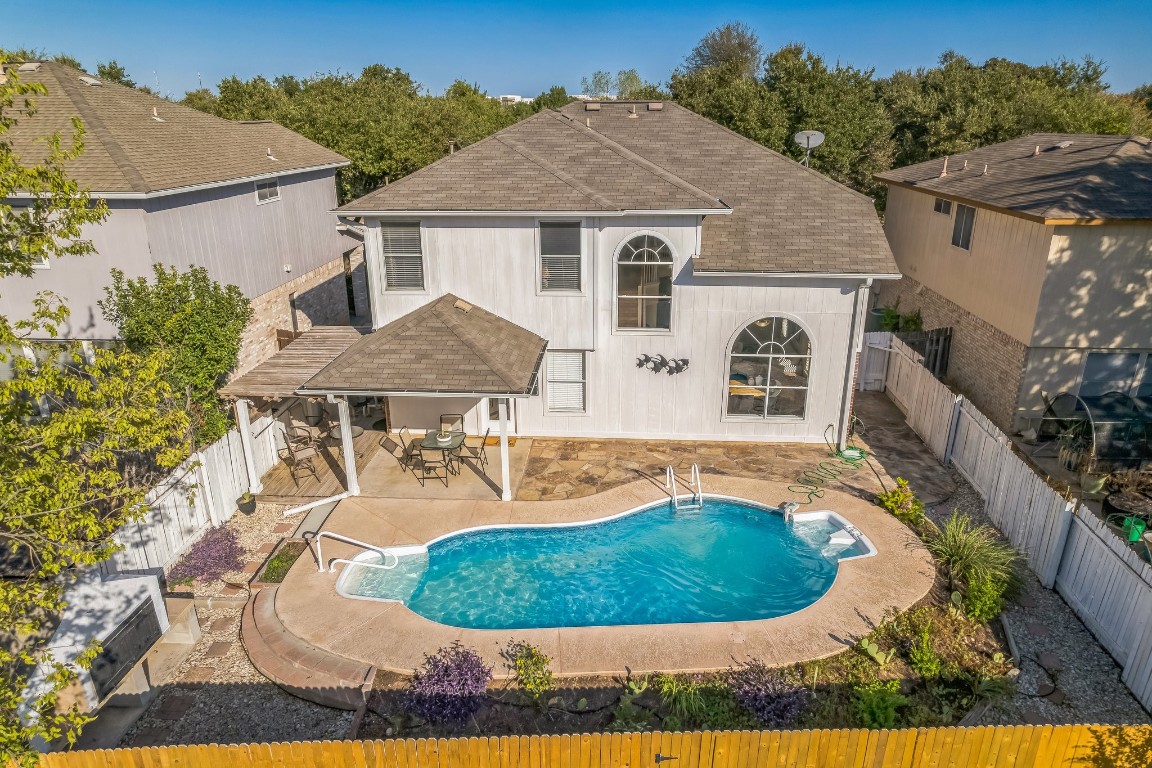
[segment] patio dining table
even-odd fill
[[[462,432],[454,432],[448,433],[452,436],[446,441],[439,441],[436,436],[440,430],[429,430],[425,434],[420,443],[420,447],[426,449],[440,449],[446,451],[454,450],[460,447],[466,438],[466,433]]]

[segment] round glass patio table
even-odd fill
[[[421,442],[420,446],[425,449],[439,449],[447,451],[454,450],[460,447],[467,435],[463,432],[450,432],[450,439],[443,441],[438,440],[436,436],[440,430],[431,430],[426,433]]]
[[[364,432],[364,430],[361,426],[351,425],[351,434],[353,438],[360,437]],[[330,435],[333,439],[338,440],[342,439],[342,433],[340,427],[336,426],[331,430]]]

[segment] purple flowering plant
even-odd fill
[[[237,570],[241,567],[246,553],[233,531],[225,527],[211,529],[188,550],[170,570],[168,574],[168,581],[172,583],[187,583],[197,578],[208,580],[220,579],[225,573]]]
[[[404,709],[433,723],[458,723],[466,720],[483,706],[486,696],[487,686],[492,676],[492,670],[475,651],[463,647],[457,642],[441,648],[434,655],[426,655],[422,670],[415,671],[402,705]]]
[[[753,659],[730,669],[728,676],[728,682],[734,698],[745,709],[763,726],[774,728],[786,727],[794,723],[802,714],[807,703],[807,690],[788,681],[780,672],[770,669],[761,661]]]

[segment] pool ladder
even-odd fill
[[[692,490],[691,501],[685,506],[681,507],[680,496],[677,492],[677,482],[673,466],[669,464],[666,468],[666,478],[665,489],[670,491],[675,511],[683,509],[699,509],[702,504],[702,490],[700,472],[697,464],[692,464],[688,486]]]

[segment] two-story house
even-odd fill
[[[1044,401],[1062,392],[1091,396],[1117,391],[1152,402],[1152,142],[1143,137],[1066,134],[1037,134],[877,175],[890,187],[884,229],[904,279],[880,287],[877,301],[905,312],[920,310],[926,327],[953,328],[948,378],[1000,427],[1010,431],[1025,428],[1044,412]]]
[[[44,139],[58,131],[67,142],[73,129],[72,118],[80,118],[85,129],[83,154],[66,165],[69,174],[109,206],[110,214],[102,224],[86,228],[82,236],[93,243],[97,251],[87,257],[40,264],[34,278],[15,277],[0,281],[0,309],[14,319],[29,315],[36,292],[49,290],[65,298],[72,312],[66,338],[106,341],[117,333],[97,307],[114,267],[133,277],[151,275],[154,262],[181,268],[204,266],[215,281],[237,285],[252,301],[254,316],[245,334],[238,370],[246,370],[276,350],[276,330],[300,331],[312,326],[348,323],[349,312],[345,254],[359,244],[342,236],[330,211],[336,204],[335,171],[348,160],[272,122],[238,122],[221,119],[56,63],[34,62],[5,66],[24,82],[40,82],[48,92],[34,97],[35,115],[20,120],[7,135],[17,153],[32,163],[44,154]],[[19,207],[20,196],[5,201]]]
[[[671,102],[589,102],[540,113],[338,209],[340,216],[364,232],[373,326],[388,344],[364,337],[298,391],[313,395],[389,394],[390,425],[424,427],[444,411],[464,413],[469,431],[482,432],[498,418],[498,401],[513,391],[510,425],[520,435],[815,442],[845,437],[863,318],[872,281],[899,277],[871,199]],[[447,375],[438,387],[417,375],[450,367],[454,360],[489,377],[474,384]],[[514,387],[484,389],[490,379],[500,379],[504,357],[523,358]],[[467,322],[460,352],[442,346],[452,329]],[[403,336],[405,354],[371,356]],[[548,342],[541,361],[533,356],[535,338]],[[466,313],[479,306],[483,315],[452,315],[452,305]]]

